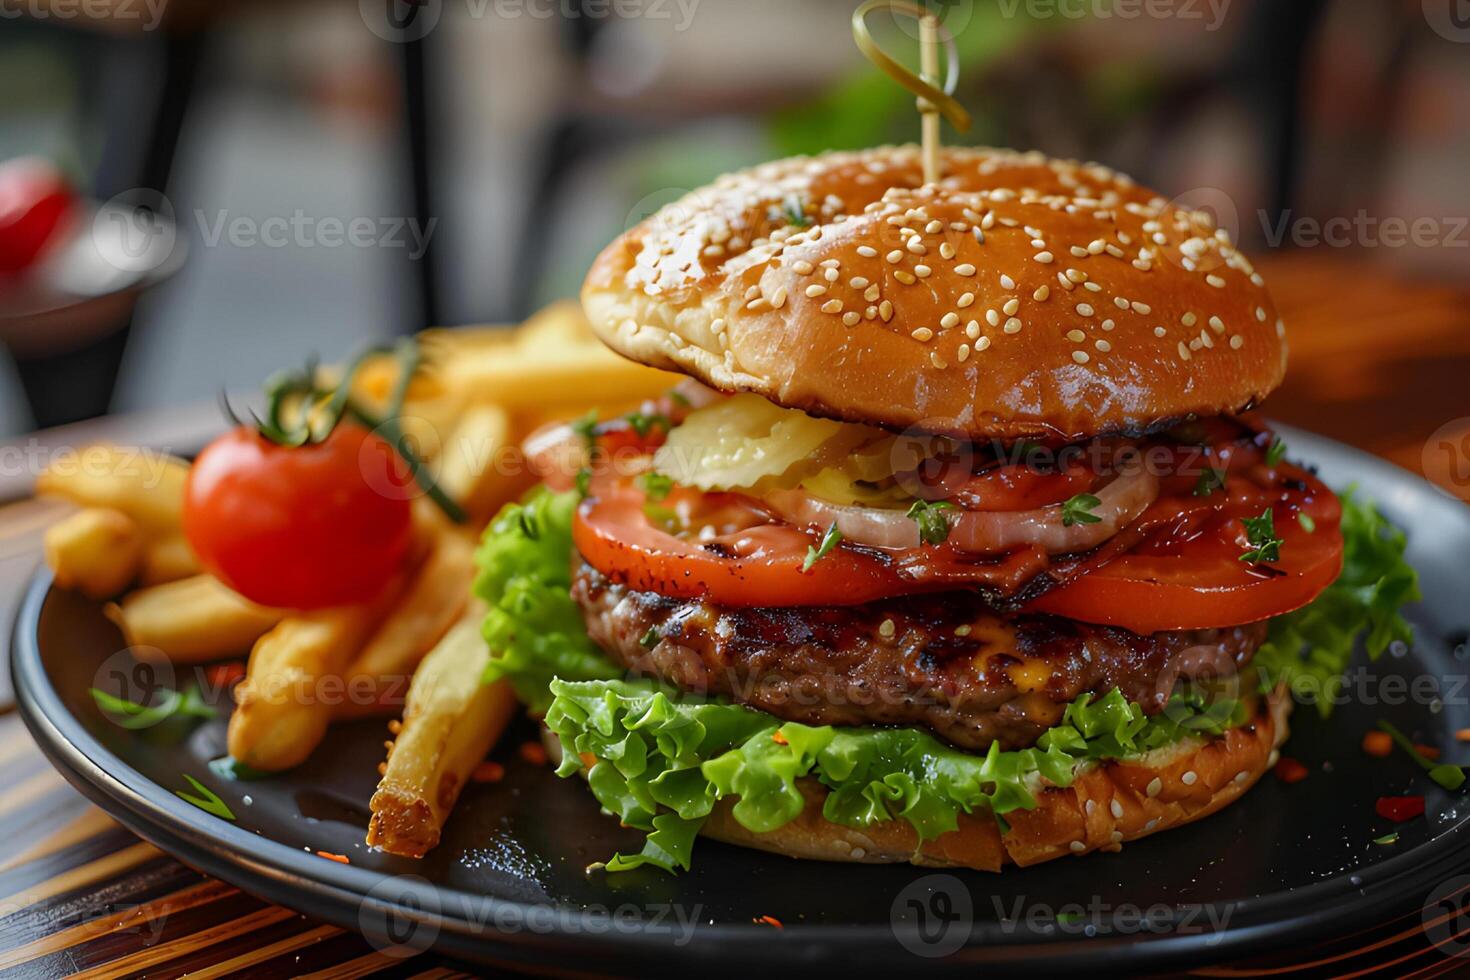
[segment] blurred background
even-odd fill
[[[512,321],[554,298],[574,294],[595,251],[630,223],[723,171],[773,156],[917,138],[913,100],[860,58],[849,32],[851,0],[137,0],[0,0],[0,157],[47,160],[7,164],[0,182],[0,438],[111,411],[206,412],[220,388],[252,388],[272,370],[316,352],[332,359],[364,343],[432,325]],[[1219,215],[1251,252],[1338,250],[1416,281],[1464,281],[1470,274],[1470,4],[1463,0],[958,0],[937,5],[958,37],[964,65],[959,95],[977,118],[972,132],[945,140],[1006,145],[1102,161]],[[880,20],[874,25],[894,54],[912,55],[916,42]]]

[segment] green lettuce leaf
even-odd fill
[[[564,747],[559,774],[568,775],[584,770],[596,799],[626,825],[650,832],[641,854],[614,857],[605,867],[615,871],[647,865],[670,871],[688,867],[694,836],[718,800],[734,798],[733,817],[754,833],[772,832],[799,816],[806,802],[796,782],[813,776],[829,790],[822,813],[830,821],[857,828],[892,819],[906,820],[924,841],[956,828],[959,813],[987,812],[1000,819],[1014,810],[1034,808],[1038,777],[1058,786],[1070,786],[1080,765],[1097,760],[1129,757],[1190,737],[1210,737],[1242,722],[1246,709],[1233,699],[1208,702],[1200,695],[1177,695],[1162,714],[1150,717],[1116,690],[1097,700],[1086,694],[1069,706],[1061,723],[1047,732],[1037,747],[1005,752],[995,743],[983,756],[962,751],[916,728],[840,728],[789,723],[740,705],[675,693],[648,680],[551,681],[553,699],[544,721]]]
[[[1344,568],[1339,578],[1310,605],[1272,620],[1268,638],[1254,658],[1263,686],[1270,687],[1285,680],[1297,701],[1314,702],[1323,718],[1329,716],[1336,702],[1359,635],[1366,634],[1365,645],[1371,659],[1377,659],[1393,641],[1412,642],[1413,630],[1402,614],[1402,607],[1421,598],[1417,573],[1405,560],[1406,535],[1381,515],[1371,502],[1355,499],[1353,487],[1341,496],[1343,511],[1341,529],[1344,540]]]
[[[550,683],[553,678],[588,679],[617,677],[621,673],[588,638],[578,608],[569,595],[572,547],[571,522],[579,499],[576,493],[555,494],[540,487],[522,502],[506,506],[486,530],[476,557],[479,571],[472,590],[490,607],[481,631],[492,652],[484,681],[509,680],[519,698],[535,713],[545,713],[551,702]]]

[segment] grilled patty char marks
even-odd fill
[[[1116,686],[1151,714],[1162,710],[1178,679],[1230,676],[1246,665],[1265,637],[1265,623],[1228,629],[1172,632],[1148,636],[1049,616],[1001,616],[976,596],[960,593],[914,596],[852,607],[722,608],[702,601],[672,599],[615,585],[586,563],[580,561],[571,587],[592,639],[614,660],[635,673],[658,677],[686,691],[722,695],[792,722],[841,725],[922,725],[966,750],[984,750],[997,739],[1005,749],[1025,748],[1059,720],[1066,705],[1085,692],[1104,693]]]

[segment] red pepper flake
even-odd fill
[[[501,781],[505,774],[504,766],[498,762],[490,761],[484,761],[474,768],[471,774],[471,781],[478,783],[495,783]]]
[[[579,756],[585,768],[590,769],[598,763],[598,759],[593,753],[587,752],[582,752]]]
[[[545,765],[549,760],[544,746],[537,742],[523,742],[519,747],[519,753],[522,759],[536,765]]]
[[[244,662],[236,660],[212,665],[205,670],[206,682],[213,688],[220,689],[228,687],[243,678],[246,672]]]
[[[1299,782],[1308,776],[1309,770],[1300,762],[1290,757],[1282,756],[1274,768],[1274,773],[1277,778],[1288,784]]]
[[[1389,756],[1393,748],[1392,738],[1386,733],[1381,731],[1369,731],[1363,736],[1362,747],[1364,752],[1371,756],[1382,758]]]
[[[1396,797],[1380,797],[1375,804],[1375,811],[1380,817],[1397,822],[1407,821],[1423,815],[1425,811],[1425,798],[1421,795]]]
[[[772,741],[783,746],[789,744],[787,739],[779,729],[772,733]]]
[[[342,864],[350,864],[349,858],[341,854],[335,854],[319,850],[314,852],[320,857]]]
[[[752,920],[757,924],[764,924],[779,929],[783,929],[784,927],[780,920],[770,915],[764,915]]]
[[[1418,753],[1425,758],[1432,761],[1437,761],[1440,756],[1440,751],[1437,747],[1426,745],[1416,745],[1415,748]]]

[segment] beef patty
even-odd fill
[[[722,695],[786,720],[818,725],[922,725],[966,750],[984,750],[995,740],[1007,749],[1027,747],[1060,719],[1065,706],[1084,692],[1102,694],[1116,687],[1151,714],[1163,709],[1178,680],[1236,676],[1265,638],[1265,623],[1226,629],[1167,632],[1146,636],[1057,617],[998,614],[973,594],[953,593],[907,597],[850,607],[726,608],[700,601],[673,599],[616,585],[582,562],[574,573],[572,591],[592,638],[610,657],[634,673],[657,677],[686,691]]]

